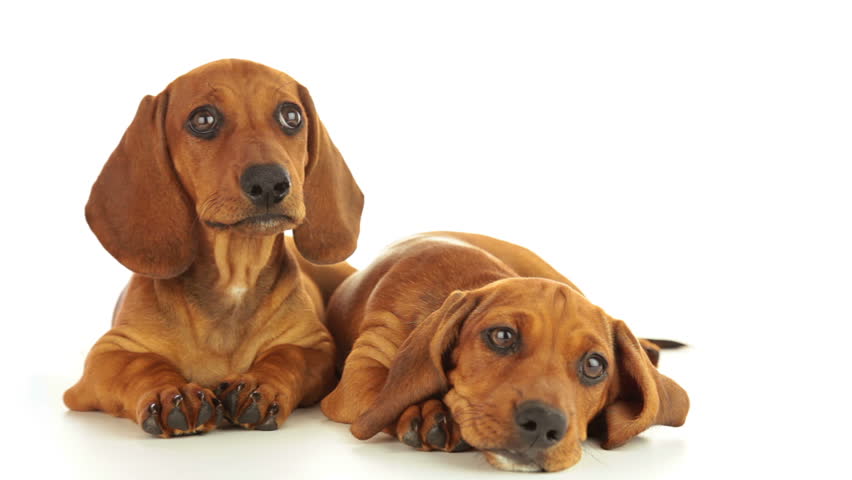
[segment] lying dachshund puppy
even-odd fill
[[[135,117],[92,188],[86,211],[87,222],[107,251],[135,273],[117,305],[111,330],[92,347],[81,380],[65,393],[64,401],[71,410],[98,410],[137,421],[146,432],[161,438],[215,429],[218,409],[230,422],[251,429],[276,430],[296,406],[316,403],[334,386],[334,343],[322,322],[323,300],[353,270],[345,264],[323,267],[307,263],[328,264],[343,261],[356,248],[363,196],[319,119],[308,91],[286,74],[249,61],[225,60],[205,65],[176,79],[160,95],[144,97]],[[294,241],[281,234],[293,228]]]
[[[592,303],[569,281],[532,252],[512,244],[480,235],[444,232],[418,235],[392,246],[374,264],[343,281],[328,305],[328,325],[335,339],[339,364],[345,359],[341,382],[321,403],[322,411],[332,420],[350,424],[355,437],[366,440],[383,430],[415,448],[457,451],[469,445],[485,452],[486,460],[499,469],[521,471],[554,471],[568,468],[579,460],[588,428],[595,428],[603,438],[603,448],[615,448],[654,424],[682,426],[690,403],[684,390],[658,370],[623,321],[613,319]],[[655,356],[659,350],[649,342],[644,342]]]

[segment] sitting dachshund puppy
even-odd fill
[[[424,450],[459,451],[471,446],[484,452],[488,461],[499,469],[519,471],[557,471],[577,463],[588,428],[603,437],[603,448],[615,448],[654,424],[677,426],[684,424],[690,402],[684,390],[654,367],[658,347],[643,340],[653,357],[646,353],[623,321],[614,319],[592,303],[569,281],[532,252],[515,245],[480,235],[444,232],[418,235],[392,246],[373,264],[342,282],[328,305],[328,324],[337,344],[338,363],[345,361],[339,386],[321,402],[322,410],[331,420],[351,424],[351,431],[358,439],[367,439],[384,430],[409,445]]]
[[[164,437],[214,430],[221,418],[248,429],[271,430],[278,429],[295,407],[317,402],[334,387],[334,343],[321,319],[324,313],[323,301],[352,270],[347,264],[316,266],[343,261],[355,249],[364,197],[319,119],[308,91],[286,74],[249,61],[225,60],[210,63],[174,80],[160,95],[144,97],[132,122],[95,183],[85,211],[88,224],[107,251],[134,273],[116,308],[111,329],[90,350],[81,380],[64,394],[65,404],[74,411],[98,410],[136,421],[148,434]],[[281,234],[293,228],[293,240]]]

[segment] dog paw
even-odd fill
[[[284,407],[291,404],[288,393],[270,384],[265,383],[252,374],[245,374],[225,379],[219,386],[216,391],[217,396],[222,399],[224,410],[225,419],[233,425],[237,425],[247,429],[266,431],[275,430],[281,426],[289,414]]]
[[[459,425],[453,419],[448,409],[441,401],[432,399],[422,403],[409,406],[398,419],[394,433],[400,441],[413,448],[424,451],[437,450],[451,452],[458,452],[467,450],[471,448],[461,437]]]
[[[137,416],[138,422],[144,431],[154,436],[163,438],[200,433],[215,429],[218,421],[222,415],[222,406],[212,391],[195,384],[190,383],[179,387],[167,387],[151,391],[143,396],[137,407]]]

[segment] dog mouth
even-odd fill
[[[487,460],[491,465],[498,469],[506,471],[523,472],[540,472],[546,470],[534,460],[526,455],[512,450],[501,449],[499,450],[488,450],[484,452]]]
[[[269,231],[280,231],[287,225],[293,225],[296,223],[292,217],[282,214],[270,214],[265,214],[250,216],[233,223],[223,223],[210,220],[204,222],[210,227],[219,230],[238,229],[262,232]]]

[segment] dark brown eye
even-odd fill
[[[493,327],[482,332],[487,346],[496,352],[503,355],[512,353],[518,350],[520,343],[519,335],[514,329],[507,327]]]
[[[303,122],[301,110],[298,105],[288,102],[284,102],[278,106],[276,118],[278,122],[286,134],[293,135],[301,129]]]
[[[607,366],[607,361],[603,356],[597,353],[589,353],[584,356],[580,363],[580,378],[583,383],[587,385],[593,385],[601,381],[605,377]]]
[[[213,107],[209,105],[200,107],[194,110],[190,115],[186,125],[189,131],[195,136],[208,139],[214,137],[220,122],[220,113]]]

